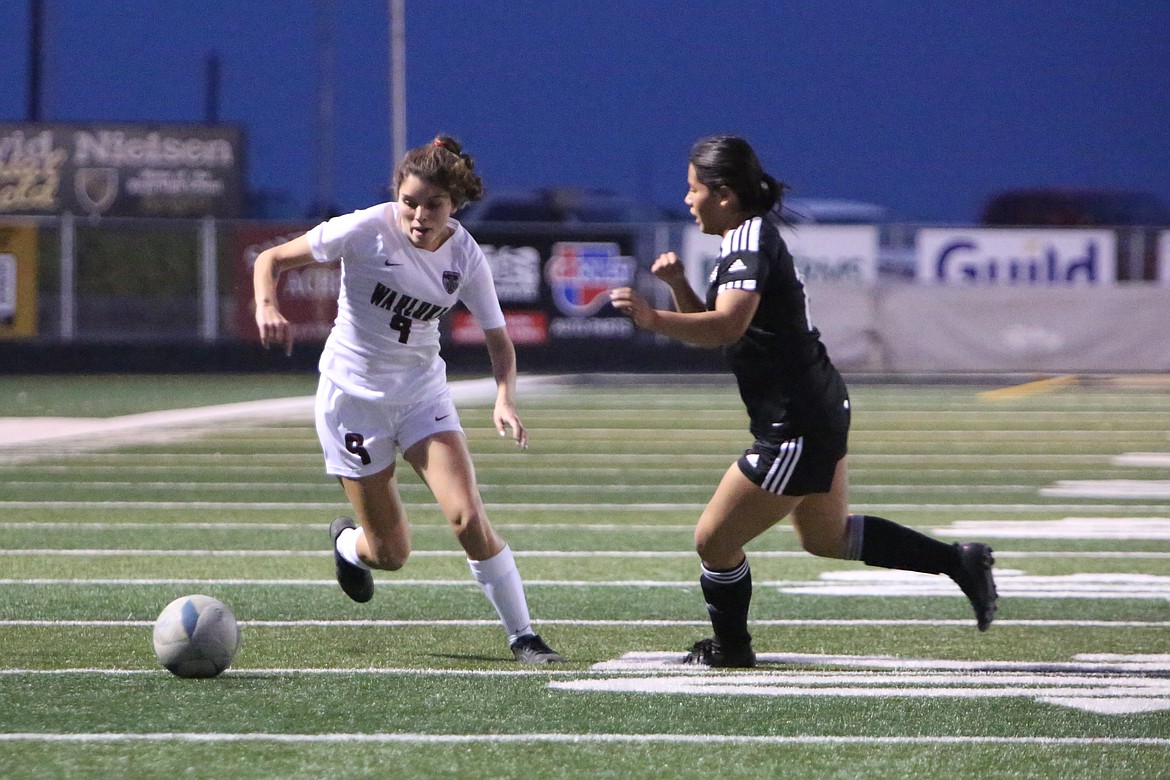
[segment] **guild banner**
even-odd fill
[[[0,215],[55,215],[65,213],[88,216],[173,217],[240,217],[244,203],[243,130],[231,125],[0,123]]]
[[[1117,280],[1117,245],[1115,233],[1111,230],[1058,228],[1052,229],[1014,229],[1002,228],[940,229],[929,228],[919,230],[916,235],[917,281],[927,284],[1039,287],[1090,286],[1111,286]]]

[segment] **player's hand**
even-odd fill
[[[686,283],[685,267],[675,252],[667,252],[660,255],[652,264],[651,271],[654,275],[671,286],[677,283]]]
[[[274,345],[283,345],[286,356],[291,356],[294,340],[291,326],[274,304],[268,303],[257,307],[255,316],[261,342],[266,349]]]
[[[511,427],[513,434],[513,438],[517,445],[523,449],[528,449],[528,439],[527,432],[513,407],[504,403],[496,403],[493,414],[493,420],[500,437],[505,437],[507,433],[506,428]]]
[[[657,313],[642,296],[631,287],[621,287],[610,290],[610,300],[615,309],[631,318],[638,327],[650,328],[657,315]]]

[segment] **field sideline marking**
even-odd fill
[[[1062,387],[1076,383],[1079,378],[1075,375],[1062,375],[978,393],[980,399],[988,401],[1011,400],[1052,392]]]
[[[1001,745],[1170,747],[1170,738],[1142,737],[1087,737],[941,736],[762,735],[575,733],[521,733],[517,734],[353,733],[254,733],[192,732],[137,733],[123,732],[74,733],[41,732],[0,733],[0,742],[90,743],[133,742],[176,742],[221,744],[231,742],[400,744],[542,743],[573,744],[587,743],[785,745],[934,745],[943,744],[966,745],[975,744]]]
[[[145,431],[160,432],[192,426],[202,426],[214,431],[214,425],[236,420],[248,422],[290,420],[312,422],[314,395],[307,395],[146,412],[103,418],[45,417],[0,417],[0,451],[62,438],[75,438],[81,433],[86,438],[103,435],[137,434]],[[490,378],[450,382],[452,399],[459,404],[481,403],[496,398],[496,383]],[[556,392],[556,379],[536,376],[524,376],[517,379],[518,388],[528,391]],[[89,446],[105,446],[98,441]]]
[[[806,653],[757,653],[758,668],[751,670],[694,669],[683,664],[684,652],[629,652],[614,660],[593,665],[593,671],[630,671],[630,676],[581,678],[547,683],[552,690],[619,693],[809,697],[881,698],[898,697],[929,698],[992,698],[1027,697],[1038,703],[1058,705],[1105,715],[1133,715],[1170,710],[1170,679],[1166,679],[1170,654],[1133,655],[1081,654],[1068,661],[984,661]],[[807,665],[822,667],[811,671],[792,668]]]

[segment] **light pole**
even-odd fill
[[[406,112],[405,77],[406,61],[405,38],[405,0],[389,0],[390,29],[389,34],[390,78],[391,150],[390,171],[392,180],[394,168],[406,153]]]
[[[41,118],[40,94],[41,90],[41,68],[43,25],[43,5],[42,0],[30,0],[29,5],[29,54],[28,77],[27,112],[26,120],[30,122],[39,122]]]

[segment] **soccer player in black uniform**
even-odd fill
[[[981,543],[947,544],[884,518],[848,513],[846,456],[851,404],[846,387],[809,319],[804,287],[772,214],[777,213],[783,186],[763,170],[752,147],[740,137],[716,136],[697,141],[689,157],[687,204],[703,232],[724,237],[704,303],[688,284],[679,258],[671,251],[657,258],[651,271],[670,286],[676,311],[655,310],[631,287],[613,289],[611,303],[641,327],[701,347],[723,347],[749,415],[754,444],[727,470],[695,528],[695,545],[702,562],[700,581],[715,635],[694,644],[685,663],[722,667],[751,667],[756,663],[747,621],[752,585],[744,545],[789,515],[804,549],[817,556],[862,561],[869,565],[951,576],[972,603],[979,631],[987,630],[997,610],[991,547]]]

